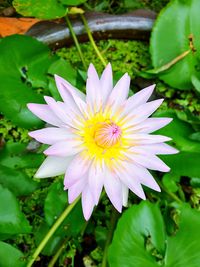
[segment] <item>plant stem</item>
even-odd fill
[[[91,32],[86,19],[85,18],[83,14],[80,14],[82,20],[84,24],[86,31],[88,35],[89,41],[90,39],[91,44],[93,47],[97,55],[102,63],[105,68],[107,64],[101,53],[96,45],[96,44],[94,40]]]
[[[152,74],[157,74],[159,73],[167,70],[178,62],[185,57],[192,51],[190,50],[186,50],[188,51],[185,51],[181,54],[175,58],[171,61],[164,65],[158,68],[152,69],[153,70],[148,70],[145,72]]]
[[[87,66],[85,61],[84,58],[82,51],[77,38],[72,26],[72,25],[68,17],[68,15],[65,16],[65,17],[68,27],[73,39],[79,54],[81,60],[85,69],[86,70],[87,70]]]
[[[58,250],[57,250],[55,254],[52,258],[48,265],[48,267],[53,267],[61,254],[63,250],[66,246],[65,247],[66,242],[70,239],[68,238],[66,238],[62,243]]]
[[[59,217],[52,227],[51,227],[49,231],[43,239],[39,245],[36,249],[30,260],[27,265],[27,267],[31,267],[35,261],[42,250],[58,228],[62,223],[64,220],[72,210],[79,200],[81,198],[79,197],[71,204],[67,206],[67,207],[64,211]]]
[[[112,211],[110,224],[108,233],[104,249],[102,263],[101,267],[106,267],[107,265],[107,256],[108,248],[112,240],[113,234],[119,214],[115,208],[113,206],[113,211]]]

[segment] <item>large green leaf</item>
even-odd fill
[[[109,261],[110,267],[119,267],[124,266],[129,267],[157,267],[156,259],[147,251],[145,247],[148,236],[149,236],[154,247],[164,255],[165,245],[165,236],[164,223],[159,209],[157,205],[152,204],[146,201],[142,201],[140,205],[134,205],[124,213],[120,219],[115,233],[114,238],[109,250]]]
[[[200,230],[199,232],[200,226],[200,212],[192,209],[187,205],[183,205],[180,210],[181,212],[179,225],[179,229],[176,234],[168,237],[167,242],[165,260],[165,264],[162,266],[169,267],[200,267],[200,259],[199,255],[200,247]]]
[[[45,219],[49,226],[51,226],[68,205],[67,199],[67,195],[66,191],[64,191],[63,183],[59,181],[60,182],[56,182],[50,186],[48,194],[45,200],[44,210],[45,212]],[[71,236],[76,236],[81,230],[85,223],[85,221],[83,217],[82,209],[80,201],[79,201],[64,221],[62,226],[60,229],[60,233],[63,237],[64,235]]]
[[[199,16],[200,4],[200,0],[172,0],[162,11],[158,17],[154,26],[151,38],[151,43],[150,48],[152,57],[153,67],[158,68],[168,63],[179,56],[184,52],[191,49],[194,48],[187,56],[182,59],[167,71],[160,73],[159,77],[167,83],[172,86],[179,89],[190,89],[200,83],[200,49],[199,51],[200,43],[200,29],[199,25],[200,21]]]
[[[0,184],[12,191],[16,196],[20,196],[27,195],[34,192],[37,189],[39,185],[40,184],[36,182],[23,172],[19,170],[14,170],[5,166],[1,165],[0,166]]]
[[[9,244],[8,244],[4,242],[0,241],[0,266],[3,267],[22,267],[26,266],[26,264],[23,253],[14,247]]]
[[[44,159],[44,157],[42,154],[38,154],[31,152],[27,151],[26,146],[27,148],[27,144],[15,143],[8,142],[0,152],[0,164],[10,168],[15,169],[34,168],[38,168]]]
[[[56,0],[14,0],[13,2],[13,6],[14,6],[18,13],[22,14],[23,16],[34,17],[41,19],[53,19],[60,18],[65,16],[68,9],[61,4],[62,1]]]
[[[151,204],[147,201],[131,207],[121,217],[117,226],[112,243],[109,249],[109,261],[110,267],[126,266],[127,267],[157,267],[161,266],[166,267],[200,267],[200,261],[199,253],[200,247],[200,233],[199,229],[200,225],[200,212],[191,209],[188,205],[184,204],[179,210],[180,214],[178,230],[174,232],[172,236],[166,236],[163,221],[160,210],[156,204]],[[148,242],[144,243],[147,238],[150,239],[152,246],[147,246]]]
[[[0,185],[0,200],[1,198],[0,205],[0,233],[3,234],[10,234],[29,233],[31,230],[31,226],[30,226],[28,221],[25,217],[25,215],[21,212],[19,204],[15,196],[9,190],[5,188]]]
[[[21,35],[13,35],[0,40],[0,78],[1,82],[0,99],[0,111],[15,124],[26,128],[30,128],[35,126],[39,127],[42,122],[27,109],[27,103],[33,102],[34,103],[42,103],[43,101],[42,96],[37,93],[33,90],[33,87],[47,87],[47,79],[46,75],[49,65],[57,58],[50,55],[50,50],[47,46],[36,40],[30,37]]]

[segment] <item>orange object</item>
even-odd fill
[[[3,37],[14,34],[24,34],[31,26],[40,21],[39,19],[31,18],[14,18],[0,17],[0,37]]]

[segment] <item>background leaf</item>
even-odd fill
[[[26,216],[21,212],[19,205],[19,204],[16,198],[8,189],[4,188],[0,185],[0,200],[1,198],[0,205],[0,233],[3,234],[13,234],[26,233],[30,233],[31,229],[31,225],[30,227],[28,220],[24,217]]]
[[[130,208],[125,212],[119,220],[114,236],[113,241],[109,249],[109,254],[108,256],[110,267],[133,266],[142,267],[156,267],[158,266],[154,257],[149,253],[145,247],[147,238],[150,237],[151,242],[155,248],[164,253],[165,247],[165,236],[164,223],[159,209],[157,205],[152,204],[147,201],[142,201],[139,205],[135,205]]]
[[[29,36],[17,35],[13,35],[0,40],[0,77],[1,81],[0,100],[0,111],[16,125],[26,128],[38,127],[42,125],[42,121],[40,120],[29,111],[27,107],[27,103],[43,103],[43,97],[32,89],[36,86],[42,87],[47,86],[47,80],[46,73],[49,66],[55,59],[50,53],[50,49],[45,45]]]
[[[0,266],[3,267],[22,267],[26,266],[26,264],[23,253],[14,247],[9,244],[8,244],[4,242],[0,241]]]
[[[185,1],[177,0],[173,0],[165,7],[159,15],[153,28],[150,45],[150,49],[154,68],[158,68],[166,64],[182,54],[185,51],[194,49],[186,57],[182,59],[167,71],[160,74],[159,78],[163,80],[168,84],[179,89],[189,89],[193,88],[193,84],[192,79],[198,81],[200,78],[200,52],[198,48],[200,45],[200,35],[199,18],[200,0],[189,0]]]
[[[109,261],[110,267],[126,266],[127,267],[157,267],[161,266],[166,267],[181,267],[185,266],[190,267],[196,267],[200,266],[200,259],[199,255],[200,245],[200,231],[199,233],[200,222],[199,218],[200,212],[190,208],[190,206],[186,204],[181,205],[176,212],[177,212],[178,222],[178,229],[175,229],[171,236],[166,236],[162,217],[158,206],[145,201],[131,207],[123,214],[118,223],[112,243],[109,249]],[[148,236],[153,246],[148,246],[147,241],[145,244],[145,238],[147,239]],[[155,256],[157,257],[157,261],[155,260]]]
[[[65,16],[68,8],[64,7],[60,2],[62,1],[54,0],[13,0],[13,5],[17,12],[23,16],[34,17],[41,19],[53,19],[60,18]]]

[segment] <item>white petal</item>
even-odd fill
[[[130,78],[128,74],[127,73],[122,76],[122,77],[117,83],[113,89],[108,99],[105,110],[111,110],[112,112],[113,115],[114,113],[126,99],[127,99],[130,86]]]
[[[123,206],[126,207],[127,207],[128,203],[128,199],[129,191],[128,187],[122,183],[122,188],[123,202]]]
[[[48,105],[44,104],[36,104],[30,103],[26,106],[28,106],[29,110],[42,120],[52,125],[59,126],[63,125],[63,123],[54,113],[50,108]]]
[[[35,175],[36,178],[46,178],[64,174],[68,166],[73,158],[71,157],[58,157],[50,156],[46,158],[38,170]]]
[[[58,142],[71,138],[75,137],[75,134],[71,133],[69,129],[63,128],[47,127],[49,128],[46,128],[30,132],[29,131],[29,136],[30,136],[38,141],[42,143],[51,145],[57,142]]]
[[[132,152],[139,153],[145,155],[154,154],[158,155],[163,154],[175,154],[179,152],[178,150],[164,143],[160,143],[156,144],[140,145],[132,147],[131,150]]]
[[[130,131],[135,132],[147,133],[151,133],[159,129],[164,127],[172,121],[172,118],[147,118],[146,120],[136,125],[132,128],[131,127]]]
[[[164,172],[168,172],[170,169],[163,161],[156,156],[152,155],[150,155],[147,157],[146,155],[138,154],[133,154],[132,158],[134,162],[138,163],[140,165],[144,166],[144,167],[152,170],[156,170]]]
[[[160,192],[160,188],[158,184],[156,182],[153,177],[148,170],[143,167],[138,165],[139,164],[130,164],[130,169],[133,174],[138,178],[139,182],[148,187],[156,191]]]
[[[78,180],[83,179],[84,175],[88,172],[88,169],[91,163],[89,159],[84,155],[80,154],[79,154],[77,155],[76,155],[70,164],[67,170],[65,175],[64,182],[65,188],[69,188],[70,187],[78,181]]]
[[[85,94],[83,93],[79,90],[73,86],[67,81],[61,77],[57,75],[55,75],[55,79],[57,87],[62,98],[68,104],[69,96],[68,92],[69,93],[74,97],[78,97],[83,100],[85,101]]]
[[[86,101],[92,108],[94,112],[98,112],[100,108],[102,105],[102,97],[100,89],[100,81],[97,73],[95,68],[94,68],[93,64],[90,64],[88,71],[88,77],[86,87],[87,94],[86,95]]]
[[[81,194],[87,183],[87,175],[86,175],[80,179],[74,184],[70,187],[68,189],[68,202],[71,203]],[[67,189],[66,187],[63,189]]]
[[[103,104],[105,104],[113,88],[113,81],[112,68],[110,63],[109,63],[104,70],[100,79],[101,87],[101,92],[102,96]]]
[[[104,181],[105,173],[104,166],[100,164],[97,162],[93,162],[89,170],[88,180],[88,184],[93,195],[94,200],[96,205],[98,204],[99,200],[102,190]]]
[[[131,168],[131,165],[125,162],[123,162],[119,165],[116,165],[115,168],[115,170],[118,176],[122,182],[124,184],[134,193],[138,196],[143,199],[146,199],[144,192],[142,188],[139,180],[137,176],[136,176]]]
[[[86,186],[82,193],[82,201],[83,213],[86,220],[90,220],[89,219],[92,213],[93,209],[95,205],[92,194],[90,191],[89,187],[87,186]]]
[[[137,107],[145,103],[150,97],[153,92],[155,85],[152,85],[138,92],[129,98],[127,100],[124,107],[123,115],[127,114]]]
[[[160,135],[154,135],[144,134],[140,133],[142,134],[129,134],[125,135],[125,137],[129,142],[130,140],[130,144],[135,145],[137,146],[138,144],[141,145],[151,144],[160,143],[168,141],[172,140],[170,139],[172,138]]]
[[[82,146],[82,141],[78,140],[74,140],[74,138],[68,138],[68,139],[54,144],[52,145],[42,153],[46,154],[44,155],[53,156],[58,156],[62,157],[69,156],[76,154],[83,150]]]
[[[122,185],[118,177],[113,173],[108,170],[107,169],[104,181],[104,184],[105,190],[111,202],[118,211],[121,212],[122,208],[123,201],[122,190]]]
[[[51,109],[56,115],[63,123],[64,124],[68,124],[66,125],[70,126],[74,128],[78,128],[73,120],[74,114],[75,112],[72,110],[70,110],[70,106],[68,111],[64,103],[60,102],[56,102],[52,97],[45,96],[44,98],[48,105]],[[71,114],[72,116],[72,117],[70,116]]]
[[[157,99],[159,100],[152,101],[145,104],[141,105],[135,109],[126,116],[123,119],[121,123],[123,123],[125,128],[132,127],[137,124],[145,120],[161,105],[163,101],[163,99]]]

